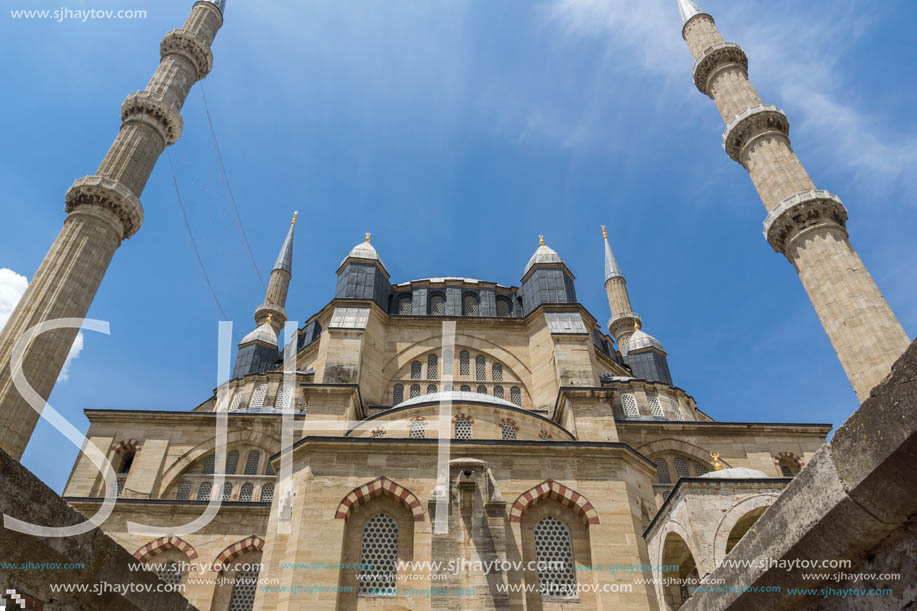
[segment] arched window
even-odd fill
[[[460,417],[455,420],[455,435],[456,439],[470,439],[472,435],[472,423],[470,419],[466,417]]]
[[[397,313],[401,315],[410,315],[412,312],[412,297],[409,295],[404,295],[399,298],[398,303],[398,308]]]
[[[215,455],[211,454],[206,457],[203,462],[202,471],[203,474],[213,474],[215,469]]]
[[[478,355],[475,360],[475,380],[482,381],[486,380],[486,363],[484,355]]]
[[[210,482],[203,482],[199,488],[197,492],[196,500],[200,501],[209,501],[211,493],[212,485]]]
[[[496,303],[496,311],[498,317],[509,317],[511,314],[511,305],[508,299],[502,298],[497,298]]]
[[[657,472],[657,483],[666,484],[671,484],[672,482],[667,462],[662,458],[658,458],[655,460]]]
[[[698,477],[702,476],[709,472],[709,470],[707,466],[699,464],[695,464],[695,475]]]
[[[519,387],[513,386],[510,391],[511,399],[510,399],[513,404],[521,407],[522,404],[521,391]]]
[[[236,411],[240,408],[242,397],[242,392],[236,392],[231,402],[229,409],[229,412]]]
[[[267,384],[261,384],[254,390],[249,406],[251,408],[263,408],[264,402],[267,392]]]
[[[272,464],[268,460],[265,472],[266,475],[270,475],[271,476],[275,475],[275,473]]]
[[[686,461],[680,457],[674,457],[674,463],[676,472],[679,478],[686,477],[690,477],[690,473]]]
[[[261,489],[260,498],[261,502],[268,502],[273,500],[274,488],[274,483],[269,483],[263,485]]]
[[[629,393],[626,393],[621,396],[621,401],[625,416],[632,417],[638,417],[639,413],[634,395]]]
[[[684,421],[685,419],[684,413],[682,411],[679,406],[679,404],[676,398],[670,398],[671,407],[676,416],[676,420],[680,421]]]
[[[436,316],[444,316],[445,312],[446,298],[441,294],[438,293],[431,296],[430,301],[430,314]]]
[[[471,392],[471,387],[468,385],[462,385],[460,389],[461,392]]]
[[[495,382],[503,382],[503,371],[502,364],[498,363],[492,363],[492,380]]]
[[[548,516],[539,521],[536,525],[534,531],[534,539],[540,589],[543,597],[554,598],[573,598],[576,594],[576,582],[575,569],[570,531],[564,523],[552,516]]]
[[[239,451],[233,450],[227,454],[226,461],[226,474],[235,474],[237,467],[239,459]]]
[[[517,437],[517,428],[510,423],[504,421],[501,425],[501,435],[503,440],[515,440]]]
[[[393,405],[397,405],[404,401],[404,386],[401,384],[396,384],[393,389]]]
[[[429,354],[427,360],[427,380],[438,380],[438,357],[434,354]]]
[[[178,562],[170,561],[163,564],[156,570],[156,574],[163,583],[171,586],[175,586],[180,584],[182,577],[181,565]]]
[[[466,294],[463,299],[463,314],[466,316],[479,316],[479,302],[477,296],[470,294]]]
[[[651,408],[652,416],[659,418],[663,418],[665,417],[659,397],[656,393],[647,393],[647,399],[649,404]]]
[[[253,485],[250,483],[244,483],[240,490],[239,501],[244,502],[249,502],[252,500],[253,492]]]
[[[437,392],[437,387],[438,386],[430,384],[432,385],[428,385],[426,390],[426,394],[432,394]]]
[[[468,351],[460,351],[460,375],[465,376],[470,376],[470,355]]]
[[[493,393],[494,397],[501,399],[505,399],[504,388],[501,386],[495,386],[494,389]]]
[[[281,386],[275,400],[275,408],[283,410],[287,410],[291,408],[293,396],[293,389],[285,386]]]
[[[477,393],[482,394],[487,394],[487,388],[483,385],[479,385],[476,390]]]
[[[421,379],[421,372],[422,366],[420,361],[413,361],[411,364],[411,370],[410,374],[412,380],[417,380]]]
[[[419,439],[425,437],[425,421],[421,420],[415,420],[410,422],[409,437],[413,439]]]
[[[420,396],[420,385],[416,384],[413,384],[410,388],[410,398],[415,398]]]
[[[118,464],[117,473],[121,474],[125,474],[129,473],[136,454],[136,451],[132,448],[128,448],[118,455]]]
[[[182,482],[179,486],[177,491],[176,498],[178,500],[187,500],[190,498],[191,488],[191,484],[188,482]]]
[[[247,563],[243,565],[244,569],[237,574],[234,581],[232,593],[229,606],[229,611],[250,611],[253,607],[260,570],[260,563]]]
[[[233,485],[230,483],[224,483],[221,496],[221,501],[229,501],[231,500]]]
[[[358,595],[363,596],[391,596],[395,594],[397,567],[399,532],[398,526],[394,519],[387,514],[381,513],[369,519],[363,529],[360,564],[366,568],[362,569],[358,581]]]
[[[260,461],[260,451],[253,450],[248,453],[246,460],[244,472],[245,475],[258,475],[258,468]]]

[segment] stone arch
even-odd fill
[[[161,477],[158,495],[164,494],[188,468],[199,459],[207,454],[215,451],[216,445],[216,437],[212,437],[190,449],[169,466]],[[245,430],[228,431],[226,440],[227,452],[230,446],[241,443],[246,443],[258,447],[269,456],[275,453],[280,447],[280,440],[272,436],[259,431]]]
[[[712,463],[709,451],[696,445],[680,440],[672,438],[658,440],[648,443],[636,448],[638,452],[648,457],[658,454],[670,452],[683,454],[705,465],[710,465],[712,471]],[[719,459],[725,469],[733,467],[721,457]]]
[[[189,562],[196,560],[198,558],[198,554],[191,545],[182,539],[176,536],[166,536],[146,544],[140,548],[133,554],[135,558],[142,562],[146,562],[160,553],[173,549],[183,552],[187,557]]]
[[[523,381],[531,376],[531,370],[517,357],[500,346],[483,338],[461,334],[455,334],[455,350],[459,352],[461,348],[469,348],[488,355],[507,366]],[[435,335],[412,344],[390,358],[381,369],[383,378],[390,380],[403,368],[413,360],[425,354],[431,350],[442,348],[442,335]]]
[[[424,521],[424,513],[419,499],[408,489],[383,476],[354,489],[344,497],[339,505],[335,514],[335,519],[342,519],[347,520],[355,508],[380,495],[387,495],[392,497],[408,508],[412,515],[414,521]]]
[[[223,567],[248,551],[262,551],[264,546],[264,540],[258,536],[253,535],[227,546],[215,559],[212,565]]]
[[[774,455],[774,462],[778,471],[782,477],[781,467],[783,462],[795,465],[797,474],[803,467],[803,461],[801,457],[791,452],[781,452]]]
[[[720,520],[715,532],[713,544],[714,561],[717,565],[722,562],[727,554],[727,546],[730,535],[737,524],[744,518],[754,514],[757,510],[765,509],[774,503],[779,495],[775,494],[758,494],[741,500],[731,507]]]
[[[673,523],[670,528],[666,528],[659,536],[658,557],[658,564],[670,569],[661,571],[664,578],[671,578],[672,585],[665,585],[661,583],[657,585],[657,593],[664,609],[678,609],[687,599],[689,591],[685,585],[678,585],[683,579],[700,579],[697,557],[690,543],[691,539],[680,525]]]
[[[600,524],[599,516],[591,503],[584,496],[569,488],[552,480],[546,481],[521,494],[513,504],[510,514],[510,523],[520,523],[522,515],[526,508],[544,498],[551,498],[571,508],[580,516],[587,528],[594,524]]]

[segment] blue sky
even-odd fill
[[[608,225],[613,248],[627,277],[633,306],[668,351],[674,380],[717,420],[842,423],[858,403],[792,267],[766,244],[760,232],[765,211],[745,171],[721,150],[722,123],[713,103],[693,87],[691,57],[682,40],[675,0],[603,0],[252,3],[231,0],[214,48],[215,66],[204,85],[233,191],[262,275],[267,276],[294,210],[300,210],[288,312],[302,322],[332,298],[337,264],[367,230],[396,282],[452,274],[516,285],[541,233],[577,276],[578,299],[604,324],[607,318],[600,225]],[[745,46],[752,79],[765,101],[782,107],[791,118],[793,145],[818,186],[838,194],[849,208],[852,241],[911,338],[917,328],[917,276],[912,234],[917,216],[917,120],[914,116],[917,12],[909,1],[704,1],[726,38]],[[119,107],[126,94],[143,88],[156,66],[161,35],[183,23],[192,2],[96,0],[70,3],[70,9],[145,9],[146,20],[28,21],[1,14],[6,66],[0,125],[5,136],[0,265],[30,279],[62,225],[64,193],[74,179],[93,173],[119,128]],[[206,398],[216,383],[217,310],[195,262],[163,156],[142,196],[146,217],[140,233],[119,248],[89,315],[111,322],[112,336],[86,333],[82,350],[49,402],[85,432],[84,408],[187,410]],[[239,236],[220,180],[198,85],[184,106],[184,137],[170,149],[188,213],[216,292],[240,339],[264,295]],[[56,490],[62,490],[77,452],[55,430],[41,423],[24,457],[25,464]],[[44,0],[13,0],[9,9],[60,8]],[[0,296],[15,290],[15,276],[6,272]]]

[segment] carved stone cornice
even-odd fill
[[[123,228],[122,239],[128,239],[139,229],[143,221],[143,209],[138,197],[120,182],[101,176],[86,176],[75,181],[68,190],[65,198],[66,210],[70,214],[84,207],[100,207],[112,213],[121,221]]]
[[[161,43],[160,48],[161,60],[170,55],[181,55],[190,61],[195,67],[197,71],[197,81],[202,79],[211,71],[213,64],[213,57],[212,52],[208,44],[191,31],[185,30],[173,30],[166,34]]]
[[[795,194],[785,199],[771,210],[764,222],[764,236],[775,251],[784,255],[792,241],[804,231],[817,226],[833,226],[846,232],[847,210],[838,197],[824,190],[812,190]]]
[[[739,66],[747,77],[748,63],[748,58],[741,46],[731,42],[723,42],[712,46],[704,51],[700,57],[696,60],[693,72],[694,81],[697,88],[703,93],[712,97],[709,91],[709,86],[713,76],[725,68],[735,65]]]
[[[153,127],[163,139],[167,147],[173,144],[180,138],[183,128],[183,120],[179,109],[172,106],[168,106],[161,100],[148,91],[140,91],[129,95],[122,104],[121,115],[122,122],[139,122]]]
[[[790,124],[785,112],[775,106],[762,104],[747,108],[738,114],[728,123],[724,132],[722,145],[728,156],[744,166],[743,155],[744,151],[749,144],[763,135],[778,134],[788,139]]]

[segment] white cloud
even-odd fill
[[[29,279],[8,268],[0,268],[0,329],[4,326],[27,288]],[[84,336],[80,331],[76,337],[57,381],[67,381],[69,377],[69,369],[72,361],[78,357],[84,347]]]

